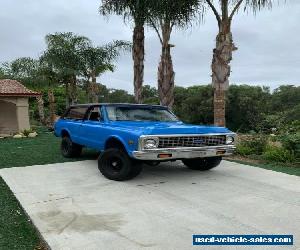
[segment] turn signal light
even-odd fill
[[[158,154],[158,158],[168,158],[172,157],[172,154]]]
[[[226,153],[226,150],[218,150],[216,153],[216,155],[222,155]]]

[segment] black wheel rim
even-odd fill
[[[124,164],[121,158],[116,156],[111,156],[113,157],[108,158],[104,163],[106,169],[112,174],[117,174],[121,172],[123,168]]]

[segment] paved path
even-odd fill
[[[140,176],[133,180],[126,182],[117,182],[106,180],[98,171],[96,161],[84,161],[82,162],[68,163],[7,169],[0,170],[0,175],[4,178],[19,200],[52,249],[92,250],[127,249],[133,250],[138,249],[219,249],[215,247],[204,247],[192,246],[192,234],[293,234],[296,242],[294,246],[285,249],[300,249],[300,178],[284,174],[224,161],[220,167],[208,172],[197,172],[189,170],[178,163],[164,164],[157,167],[146,167]],[[225,249],[274,249],[265,247],[229,247]]]

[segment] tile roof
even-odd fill
[[[1,80],[0,81],[0,96],[36,96],[40,95],[40,93],[27,89],[26,87],[19,82],[15,80],[5,79]]]

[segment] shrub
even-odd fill
[[[266,133],[273,133],[278,129],[282,127],[285,121],[284,117],[282,113],[283,112],[280,112],[276,114],[264,115],[262,120],[259,122],[258,126],[260,127],[260,131],[262,131]]]
[[[22,134],[27,137],[28,137],[29,134],[33,132],[32,129],[26,129],[22,131]]]
[[[300,158],[300,132],[298,132],[298,133],[286,135],[282,136],[280,140],[284,148],[295,153],[295,156],[298,158]]]
[[[240,142],[237,146],[237,153],[241,154],[242,155],[250,155],[252,154],[261,155],[264,151],[266,147],[267,143],[267,136],[263,135],[254,135],[252,136],[248,136],[240,141]]]
[[[280,162],[284,163],[293,162],[295,161],[295,156],[293,152],[281,147],[269,146],[268,146],[263,154],[263,158],[268,161],[276,162]]]
[[[292,121],[287,123],[283,126],[281,127],[280,132],[283,134],[295,134],[299,133],[300,129],[300,120],[294,120],[296,121]]]
[[[255,153],[253,149],[254,148],[251,148],[248,146],[242,144],[238,144],[236,147],[236,152],[241,155],[244,156],[250,155]]]

